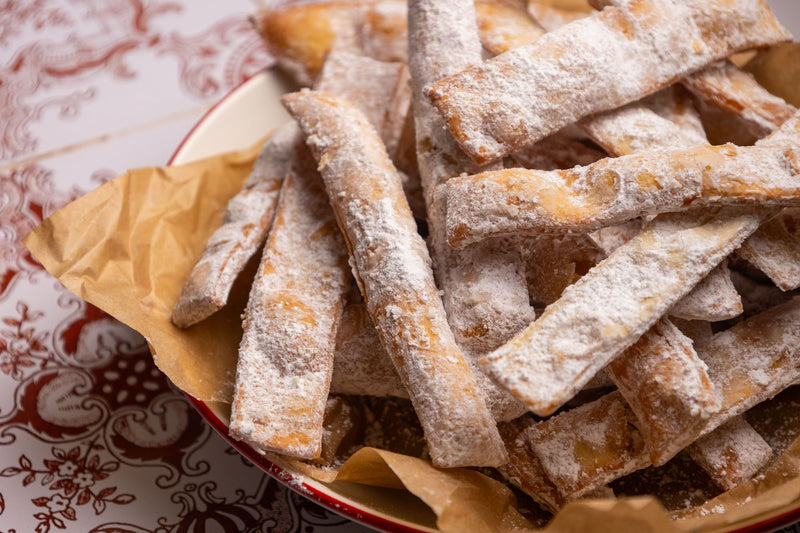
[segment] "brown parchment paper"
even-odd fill
[[[173,326],[168,318],[185,280],[211,233],[217,228],[228,199],[240,189],[262,144],[182,166],[131,170],[55,213],[24,239],[26,245],[45,268],[73,292],[141,333],[147,339],[157,365],[178,387],[200,400],[230,401],[241,329],[241,317],[249,285],[248,274],[243,274],[232,292],[230,305],[207,320],[184,331]],[[644,497],[574,502],[567,505],[545,528],[546,532],[693,531],[721,531],[800,506],[800,441],[796,441],[762,476],[673,519],[654,498]],[[348,460],[337,475],[340,480],[407,490],[435,511],[439,530],[451,532],[476,531],[496,532],[529,531],[534,526],[515,507],[515,498],[507,486],[481,473],[466,469],[439,470],[420,459],[365,447]],[[755,56],[765,66],[752,65],[753,74],[773,90],[793,101],[800,83],[798,68],[789,78],[775,73],[785,68],[773,56],[797,58],[797,43],[778,51],[767,51]],[[276,458],[279,463],[328,482],[334,474],[293,460]]]
[[[110,181],[53,214],[23,240],[25,244],[46,269],[74,293],[142,334],[149,344],[156,364],[179,388],[201,400],[231,401],[238,346],[242,333],[240,316],[246,301],[248,285],[244,274],[241,285],[232,291],[230,305],[201,324],[185,330],[175,327],[170,320],[171,310],[181,291],[184,281],[202,252],[208,238],[219,225],[228,200],[240,190],[261,147],[262,142],[248,149],[175,167],[134,169]]]

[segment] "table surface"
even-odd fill
[[[198,531],[354,532],[367,530],[289,491],[243,459],[213,432],[153,365],[143,338],[67,291],[32,259],[20,239],[58,208],[130,168],[164,164],[185,135],[211,105],[244,80],[272,63],[246,17],[262,4],[254,0],[195,2],[188,0],[31,0],[0,5],[0,533],[39,531],[147,532]],[[800,22],[796,0],[772,1],[779,13]],[[800,531],[798,524],[786,531]]]

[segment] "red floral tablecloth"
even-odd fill
[[[259,6],[253,1],[199,2],[187,0],[14,0],[0,3],[0,532],[90,531],[107,532],[238,531],[362,531],[367,529],[325,510],[284,488],[245,460],[214,433],[154,366],[142,337],[67,291],[34,261],[20,241],[34,227],[62,205],[132,167],[164,164],[192,126],[214,102],[247,78],[270,64],[270,59],[246,17]]]
[[[261,5],[254,0],[200,2],[185,0],[0,0],[0,533],[37,531],[148,532],[207,531],[352,532],[366,529],[299,497],[253,467],[217,436],[154,366],[142,337],[70,293],[41,268],[20,242],[23,236],[61,206],[131,167],[164,164],[184,136],[214,101],[271,62],[246,17]]]

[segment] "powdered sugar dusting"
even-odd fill
[[[414,220],[404,196],[399,178],[374,130],[351,103],[332,95],[307,91],[284,96],[284,103],[300,124],[326,182],[326,188],[349,247],[355,274],[384,347],[391,357],[408,390],[424,429],[434,463],[441,466],[498,465],[505,461],[505,451],[493,420],[482,400],[463,355],[456,345],[449,329],[424,242],[417,232]]]
[[[797,351],[800,344],[800,298],[796,297],[790,301],[762,312],[717,335],[703,347],[699,354],[709,367],[709,374],[717,389],[721,404],[720,414],[711,418],[706,431],[712,430],[731,417],[742,413],[757,404],[771,397],[800,379],[800,356]]]
[[[407,68],[403,63],[378,61],[372,58],[342,50],[334,49],[328,54],[319,79],[315,89],[324,92],[347,95],[349,99],[358,103],[359,107],[376,128],[390,153],[397,144],[402,130],[404,119],[409,107],[411,92],[408,82]],[[353,83],[353,78],[356,74],[359,79],[358,83]]]
[[[731,280],[727,260],[715,268],[699,283],[694,288],[691,293],[676,303],[669,311],[670,315],[689,320],[696,320],[719,321],[730,319],[740,315],[743,310],[742,299]]]
[[[612,111],[598,113],[579,122],[590,137],[612,155],[619,156],[650,150],[670,148],[680,148],[703,144],[707,142],[704,136],[692,129],[683,128],[671,121],[661,117],[638,102]]]
[[[767,7],[757,0],[688,0],[640,0],[624,7],[613,6],[591,16],[568,24],[527,45],[522,46],[449,78],[433,84],[426,91],[446,119],[451,132],[474,161],[482,163],[494,160],[535,141],[584,116],[623,105],[664,87],[675,80],[740,50],[789,40],[792,36],[781,27]]]
[[[662,318],[633,345],[608,365],[606,371],[630,405],[638,420],[637,424],[648,446],[651,461],[657,466],[665,463],[700,435],[710,415],[718,410],[719,406],[712,383],[707,375],[706,366],[693,349],[691,340],[666,318]]]
[[[787,226],[797,226],[798,214],[798,209],[787,208],[778,216],[762,224],[754,234],[746,240],[738,251],[737,254],[766,274],[775,285],[785,292],[800,287],[800,240]]]
[[[408,398],[408,393],[402,383],[388,355],[383,347],[370,317],[364,305],[358,304],[350,304],[344,310],[337,331],[333,373],[331,384],[331,393],[355,395],[390,396]]]
[[[773,453],[772,449],[762,437],[741,416],[737,416],[707,435],[695,442],[688,450],[691,456],[711,477],[723,489],[728,490],[750,479],[764,467],[772,457]]]
[[[231,434],[261,449],[308,458],[317,457],[320,452],[323,416],[331,377],[336,327],[351,279],[347,270],[345,246],[326,197],[321,179],[314,169],[307,149],[301,144],[294,153],[292,164],[283,186],[278,210],[250,296],[243,326],[230,428]]]
[[[644,444],[637,430],[628,423],[634,417],[619,393],[611,393],[595,401],[560,414],[530,428],[524,432],[547,477],[555,484],[564,499],[573,499],[599,487],[610,481],[649,465]]]

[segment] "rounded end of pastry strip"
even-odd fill
[[[189,275],[182,293],[172,310],[171,320],[174,325],[183,329],[188,328],[206,319],[222,308],[227,302],[208,292],[205,277],[197,275],[197,269]]]
[[[255,450],[262,454],[270,452],[302,459],[311,460],[320,458],[322,449],[321,437],[317,440],[306,440],[290,433],[282,435],[259,425],[251,423],[242,423],[233,418],[229,427],[229,435],[239,441],[244,442]],[[265,442],[275,444],[265,446]]]
[[[171,322],[177,327],[183,329],[189,328],[211,316],[215,312],[220,308],[208,305],[207,302],[196,304],[190,301],[179,301],[173,311],[171,318]]]
[[[486,467],[496,468],[507,464],[509,459],[507,452],[495,426],[488,428],[475,428],[474,434],[466,433],[459,436],[462,440],[466,438],[469,442],[451,442],[452,449],[447,448],[437,449],[428,446],[433,465],[439,468]]]
[[[304,94],[310,92],[310,89],[304,88],[298,91],[284,94],[281,98],[281,102],[284,107],[291,113],[293,112],[294,106],[296,106],[298,101],[302,98]]]
[[[554,391],[545,387],[540,383],[536,383],[525,369],[510,370],[507,366],[515,364],[507,360],[514,356],[500,355],[495,351],[481,358],[477,362],[487,375],[525,405],[529,411],[540,417],[546,417],[551,415],[561,407],[569,398],[561,401],[561,390]]]
[[[483,134],[479,127],[484,118],[476,110],[474,120],[465,121],[458,114],[451,112],[451,89],[451,85],[458,84],[458,77],[473,69],[468,69],[461,73],[435,82],[423,88],[423,94],[435,108],[443,119],[450,133],[464,153],[478,166],[483,166],[498,160],[510,153],[510,149],[491,137]]]

